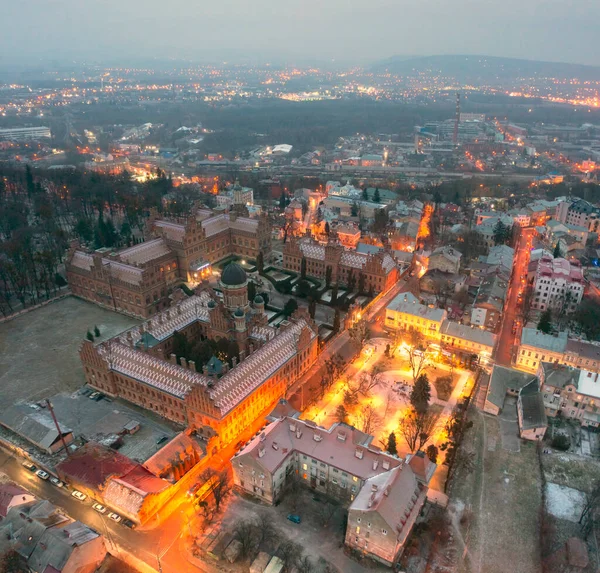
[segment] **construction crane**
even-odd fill
[[[454,127],[453,136],[453,145],[456,146],[458,145],[458,133],[460,117],[460,92],[456,92],[456,111]]]

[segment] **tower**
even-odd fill
[[[248,281],[246,273],[242,267],[237,263],[231,262],[223,270],[219,284],[223,293],[223,301],[225,306],[231,311],[241,308],[246,308],[248,304]]]
[[[454,128],[453,137],[453,145],[456,146],[458,145],[458,133],[460,117],[460,92],[456,92],[456,111]]]

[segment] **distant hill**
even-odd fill
[[[492,83],[499,80],[509,80],[519,78],[549,77],[560,78],[577,78],[583,80],[600,80],[600,67],[576,64],[536,61],[502,57],[450,55],[446,56],[421,56],[417,57],[395,56],[375,64],[371,67],[371,71],[378,73],[386,72],[402,76],[412,76],[421,73],[455,78],[462,82],[479,82]]]

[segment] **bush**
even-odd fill
[[[563,451],[567,451],[570,447],[570,440],[568,436],[564,434],[558,434],[553,437],[551,444],[553,448]]]
[[[58,287],[62,287],[67,285],[68,284],[64,277],[59,273],[56,273],[55,276],[55,282]]]

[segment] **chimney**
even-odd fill
[[[299,428],[296,432],[296,438],[299,439],[302,437],[302,432]]]
[[[345,442],[346,438],[346,434],[347,433],[339,431],[337,435],[337,439],[343,442]]]
[[[289,428],[291,432],[295,432],[296,431],[296,427],[295,423],[290,423],[289,426]]]
[[[254,350],[254,346],[255,345],[251,344],[249,346],[249,355],[253,354]]]
[[[245,350],[240,350],[239,355],[240,364],[245,358],[246,354]]]
[[[384,470],[389,470],[390,466],[390,465],[389,461],[385,460],[382,462],[382,466]]]
[[[371,489],[372,492],[377,492],[378,490],[378,486],[376,484],[372,484]]]
[[[238,361],[236,356],[232,357],[232,360],[233,368],[237,367],[236,366]]]
[[[180,303],[178,304],[177,305],[177,314],[180,315],[182,314],[181,305],[181,303]]]
[[[319,442],[323,439],[321,435],[317,433],[314,433],[313,437],[314,441]]]
[[[204,365],[202,368],[202,373],[207,376],[208,374],[208,366]]]
[[[275,450],[278,450],[279,448],[278,443],[274,441],[272,444],[272,448]]]
[[[265,449],[264,445],[260,444],[258,452],[259,458],[261,458],[263,457],[265,453]]]
[[[176,355],[173,353],[171,353],[169,359],[172,364],[176,364],[177,362]]]
[[[261,442],[265,441],[266,437],[265,433],[263,432],[261,432],[260,437],[261,438],[259,438]]]
[[[355,457],[359,459],[362,459],[364,454],[362,449],[357,448],[355,451]]]
[[[168,322],[171,318],[171,314],[170,309],[167,309],[166,314],[166,318]]]
[[[196,370],[195,365],[195,361],[191,360],[188,361],[188,366],[189,370],[195,371]]]
[[[377,470],[378,466],[378,460],[374,460],[376,461],[373,461],[373,466],[372,464],[373,470]]]
[[[187,368],[187,363],[185,358],[184,357],[180,357],[180,364],[183,368]]]

